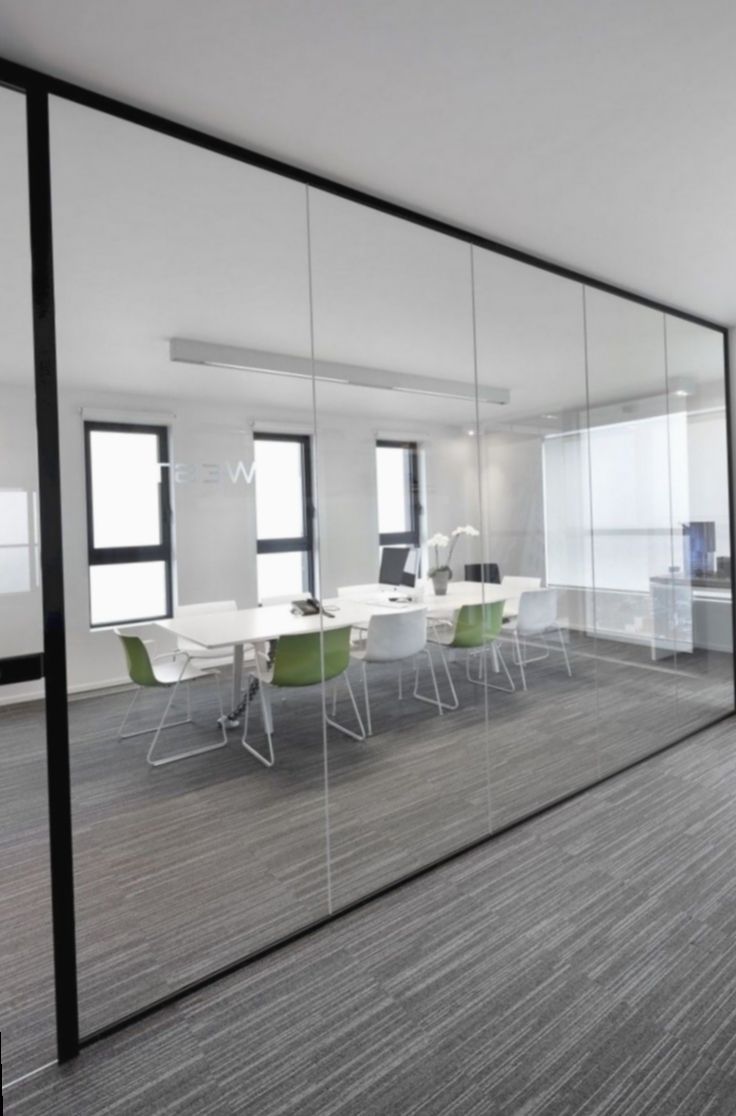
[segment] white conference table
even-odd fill
[[[346,627],[366,628],[373,615],[426,608],[430,617],[441,618],[450,615],[464,605],[504,601],[509,598],[500,585],[468,582],[458,582],[450,585],[447,596],[436,596],[429,592],[422,599],[406,600],[402,592],[392,592],[380,586],[354,586],[339,590],[340,597],[322,602],[331,615],[293,615],[291,603],[177,617],[157,622],[160,627],[209,651],[221,650],[233,653],[232,710],[238,709],[243,689],[244,650],[246,646],[258,647],[284,636],[338,629]]]

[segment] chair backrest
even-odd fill
[[[503,620],[503,601],[487,602],[481,605],[463,605],[456,614],[454,631],[450,646],[460,648],[480,647],[496,639],[501,631]]]
[[[348,668],[350,660],[350,641],[351,627],[327,630],[322,633],[318,632],[281,636],[277,642],[272,680],[275,686],[294,687],[313,685],[340,675]],[[324,662],[324,672],[322,665],[321,639],[323,640]]]
[[[115,633],[122,642],[126,658],[127,668],[131,681],[140,686],[156,686],[160,685],[155,675],[148,651],[142,640],[137,636],[123,634],[119,629],[114,629]]]
[[[553,589],[540,589],[522,593],[519,599],[519,604],[517,622],[517,630],[520,635],[532,635],[542,633],[557,623],[557,591]]]
[[[411,611],[372,615],[370,619],[367,633],[365,661],[384,662],[396,661],[412,657],[422,651],[426,645],[427,619],[427,609],[412,609]]]
[[[495,563],[473,563],[464,565],[464,576],[466,581],[500,584],[501,580],[499,564]]]
[[[178,605],[175,610],[175,616],[199,615],[218,612],[233,611],[237,610],[237,603],[233,600],[217,600],[219,601],[203,602],[187,605]]]

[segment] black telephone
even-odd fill
[[[296,600],[292,602],[292,612],[305,616],[319,615],[321,613],[327,616],[333,616],[334,614],[326,610],[317,599],[311,597],[304,599]]]

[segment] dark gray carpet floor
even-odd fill
[[[734,800],[736,759],[730,722],[421,880],[88,1054],[72,1069],[35,1079],[10,1091],[11,1111],[26,1113],[248,1112],[261,1113],[482,1112],[487,1113],[724,1112],[722,1088],[732,1087],[734,957],[728,932],[736,929]],[[82,1022],[94,1028],[295,928],[383,884],[616,768],[718,715],[729,705],[728,659],[687,660],[687,671],[651,671],[643,660],[590,656],[581,642],[570,681],[555,660],[530,667],[530,691],[507,695],[461,685],[462,710],[441,719],[414,701],[395,702],[394,679],[375,677],[375,737],[361,745],[329,732],[327,830],[319,699],[276,702],[277,766],[267,772],[236,746],[153,772],[144,764],[145,740],[117,744],[113,734],[127,695],[72,703],[75,838]],[[3,710],[3,927],[3,1059],[5,1080],[52,1055],[39,710]],[[199,741],[212,709],[203,688],[195,702]]]

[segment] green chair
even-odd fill
[[[343,678],[359,729],[357,733],[336,721],[325,713],[326,723],[353,739],[361,741],[367,737],[347,673],[350,662],[350,626],[318,632],[281,636],[278,640],[272,665],[262,650],[256,650],[256,672],[250,674],[250,679],[257,679],[263,721],[268,743],[268,755],[261,753],[247,741],[247,735],[251,688],[249,683],[246,687],[246,703],[242,743],[244,748],[268,768],[274,765],[273,726],[270,692],[272,688],[285,690],[315,686],[330,681],[334,682],[333,701],[336,697],[338,679]]]
[[[128,739],[154,731],[154,736],[147,754],[147,762],[152,766],[159,766],[224,747],[227,743],[225,720],[219,685],[219,671],[212,669],[202,670],[192,664],[186,655],[178,652],[174,655],[161,656],[152,661],[145,642],[137,636],[125,634],[118,629],[113,629],[123,645],[130,680],[137,686],[133,699],[126,712],[118,732],[118,739]],[[194,681],[211,676],[216,684],[220,714],[218,722],[222,732],[222,741],[192,749],[162,758],[155,758],[155,749],[164,726],[168,729],[192,722],[190,684]],[[142,692],[147,689],[170,689],[169,698],[157,727],[124,733],[125,726]],[[186,684],[187,704],[187,717],[165,725],[166,719],[181,684]]]
[[[468,682],[509,693],[514,692],[516,688],[505,662],[499,642],[503,624],[504,601],[497,601],[476,605],[463,605],[455,615],[452,630],[445,635],[435,630],[429,641],[443,648],[466,653],[466,675]],[[487,655],[490,650],[495,674],[503,670],[508,682],[507,686],[488,681]],[[450,709],[458,709],[459,701],[446,658],[443,655],[443,663],[452,696],[452,703],[443,707]],[[478,662],[478,675],[474,678],[470,665],[475,658]],[[421,696],[415,692],[414,697],[434,704],[433,699]]]

